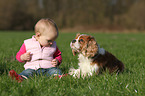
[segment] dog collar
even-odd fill
[[[104,55],[105,53],[105,49],[104,48],[100,48],[100,45],[98,45],[98,54]]]
[[[96,58],[100,55],[104,55],[105,53],[105,49],[104,48],[100,48],[100,45],[98,43],[98,49],[97,54],[93,57],[91,58]]]

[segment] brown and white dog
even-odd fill
[[[99,46],[95,40],[96,39],[92,36],[87,35],[83,34],[82,35],[78,34],[77,34],[76,38],[71,42],[70,47],[72,48],[72,52],[74,56],[78,53],[78,57],[79,63],[78,62],[79,68],[77,69],[71,68],[69,72],[69,74],[79,78],[80,76],[83,77],[88,76],[92,76],[94,72],[95,73],[98,74],[102,69],[104,70],[108,69],[109,73],[118,72],[122,72],[124,69],[124,64],[120,61],[113,55]]]

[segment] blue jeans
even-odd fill
[[[53,74],[61,75],[62,75],[62,74],[61,70],[55,67],[51,67],[53,68],[43,69],[45,68],[40,68],[37,70],[31,69],[27,69],[23,71],[23,72],[18,75],[22,75],[20,76],[28,78],[30,77],[33,77],[35,75],[39,75],[37,76],[41,75],[45,75],[49,77],[50,76],[55,75]]]

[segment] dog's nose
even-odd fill
[[[72,39],[72,43],[75,43],[76,42],[75,38],[73,41]]]

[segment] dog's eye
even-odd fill
[[[81,39],[80,38],[79,42],[83,42],[85,40]]]

